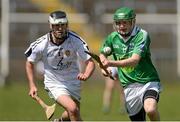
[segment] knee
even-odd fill
[[[152,116],[156,114],[157,112],[157,101],[155,99],[151,98],[147,98],[144,102],[144,109],[148,116]]]
[[[79,108],[75,105],[76,106],[72,106],[68,109],[68,113],[71,115],[69,116],[76,116],[79,112]]]
[[[152,106],[147,106],[149,107],[144,107],[146,114],[149,116],[155,115],[157,113],[157,109],[156,108]]]

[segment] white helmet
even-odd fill
[[[68,20],[66,16],[66,13],[62,11],[55,11],[51,13],[50,12],[49,19],[49,23],[52,30],[52,32],[55,37],[55,38],[59,39],[63,39],[63,40],[67,38],[68,28]],[[66,25],[66,28],[62,28],[64,29],[61,28],[62,30],[55,30],[57,29],[52,26],[56,26],[54,25],[59,25],[60,28],[61,26]]]
[[[68,23],[67,16],[66,18],[66,13],[62,11],[56,11],[52,12],[49,16],[49,23],[52,24],[63,24]]]

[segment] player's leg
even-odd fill
[[[124,96],[124,90],[123,90],[123,87],[121,85],[119,80],[116,80],[114,81],[115,82],[115,85],[118,91],[119,94],[119,100],[120,100],[120,113],[122,113],[122,114],[125,113],[127,111],[125,110],[125,96]],[[118,76],[117,76],[118,77]],[[118,79],[118,78],[117,79]]]
[[[108,113],[110,109],[112,97],[112,94],[114,86],[114,81],[107,77],[106,77],[105,81],[105,85],[103,97],[103,111],[104,113]]]
[[[69,117],[71,121],[81,121],[80,112],[79,102],[76,101],[71,98],[70,96],[66,95],[62,95],[58,97],[57,101],[67,112]],[[64,115],[63,115],[65,119],[67,119],[69,118],[65,116],[67,115],[65,112]]]
[[[131,121],[144,121],[146,120],[146,116],[144,115],[146,115],[143,107],[143,98],[144,92],[143,88],[144,86],[143,84],[135,83],[133,84],[131,84],[124,88],[125,99],[127,112]]]
[[[142,108],[136,115],[130,116],[129,117],[131,121],[145,121],[146,119],[146,114],[144,110],[144,108]]]
[[[118,71],[117,67],[112,67],[111,70],[112,68],[111,72],[112,70],[112,76],[115,78],[114,83],[114,87],[116,87],[118,91],[119,95],[120,107],[119,112],[123,114],[126,112],[125,107],[125,99],[124,90],[122,86],[121,85],[118,75]]]
[[[145,112],[146,112],[148,116],[151,121],[158,121],[160,120],[160,116],[157,108],[157,104],[159,99],[159,95],[158,92],[157,92],[154,90],[147,90],[144,95],[144,106]]]
[[[64,108],[66,112],[65,111],[62,115],[62,119],[68,119],[68,118],[72,121],[74,120],[79,121],[81,120],[80,113],[80,102],[79,102],[81,98],[80,96],[80,92],[81,88],[80,85],[80,81],[78,80],[74,81],[66,82],[57,82],[56,84],[52,83],[47,83],[45,84],[45,88],[48,92],[49,96],[52,98],[60,105]]]

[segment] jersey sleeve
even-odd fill
[[[27,60],[31,62],[35,62],[39,61],[42,57],[43,53],[42,55],[43,50],[41,49],[43,49],[41,43],[42,42],[36,41],[32,43],[31,43],[29,47],[25,52],[26,53],[24,53],[27,58]]]
[[[86,52],[85,54],[85,51],[89,51],[89,48],[86,42],[81,38],[80,40],[79,38],[79,42],[77,46],[78,47],[77,50],[77,54],[80,58],[80,59],[85,61],[91,58]]]
[[[148,33],[146,31],[142,31],[142,36],[139,36],[141,37],[137,39],[135,43],[135,47],[134,48],[133,53],[135,53],[141,56],[142,57],[144,57],[148,51],[149,50],[150,40]]]

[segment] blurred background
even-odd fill
[[[16,89],[14,84],[25,84],[23,91],[19,91],[16,95],[10,96],[12,98],[19,94],[24,91],[27,96],[28,90],[27,81],[25,73],[25,60],[24,52],[31,42],[35,41],[39,37],[45,34],[49,31],[48,18],[49,13],[55,10],[62,10],[66,11],[69,19],[70,29],[76,32],[84,38],[90,47],[90,50],[98,54],[98,50],[104,38],[113,30],[112,23],[112,17],[115,10],[120,7],[125,6],[135,9],[137,16],[136,20],[138,25],[149,32],[151,37],[151,49],[153,61],[159,73],[161,79],[164,84],[166,84],[165,87],[174,84],[170,89],[179,89],[174,87],[179,85],[180,67],[180,30],[180,21],[179,17],[180,13],[180,0],[0,0],[0,20],[1,24],[0,37],[0,84],[2,89],[8,89],[11,85],[11,89]],[[0,110],[0,120],[31,120],[30,117],[26,119],[22,117],[22,119],[3,114],[5,108],[1,106],[7,106],[2,97],[8,96],[8,93],[1,90]],[[88,84],[89,86],[95,82],[103,88],[101,84],[105,80],[97,68],[91,79],[92,82]],[[170,119],[180,120],[177,116]],[[40,82],[42,78],[37,75],[37,78]],[[102,118],[96,118],[96,120],[102,120]],[[163,95],[169,98],[172,96],[166,96],[167,94]],[[168,120],[168,116],[163,119]],[[128,119],[125,116],[123,120]],[[166,108],[166,112],[170,109]],[[114,120],[122,120],[118,118]],[[93,120],[93,116],[91,119],[86,120]],[[44,84],[41,81],[40,84]],[[9,112],[6,108],[7,113]]]

